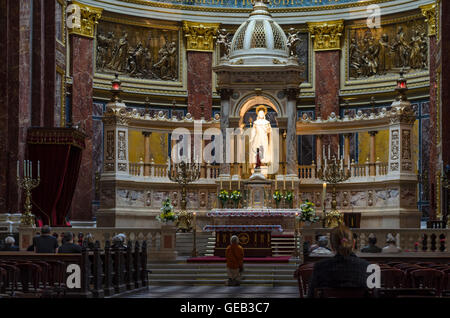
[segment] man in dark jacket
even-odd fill
[[[80,245],[74,244],[73,239],[73,234],[70,232],[68,232],[64,234],[63,241],[64,243],[59,247],[58,252],[59,253],[81,253],[82,251],[82,249]]]
[[[34,238],[34,242],[33,243],[35,250],[36,253],[56,253],[56,251],[58,247],[58,243],[56,238],[50,234],[51,230],[49,226],[48,225],[44,225],[41,229],[41,235]]]
[[[376,236],[372,233],[371,233],[368,238],[368,245],[361,249],[361,252],[364,253],[381,253],[382,249],[380,247],[376,246],[377,241]]]

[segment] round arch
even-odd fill
[[[232,111],[232,116],[236,117],[240,117],[239,125],[242,124],[245,113],[254,107],[262,104],[268,106],[273,109],[277,113],[279,117],[284,117],[284,113],[282,108],[279,104],[272,96],[263,94],[264,95],[258,95],[252,94],[243,97],[236,105],[233,112]]]

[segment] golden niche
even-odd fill
[[[121,75],[142,79],[170,81],[179,81],[179,46],[178,31],[134,26],[102,21],[98,26],[96,54],[96,71],[102,73],[118,73]]]
[[[423,19],[404,23],[387,25],[380,28],[371,29],[367,28],[351,29],[348,34],[348,64],[349,78],[354,79],[373,77],[386,75],[390,73],[398,73],[401,68],[407,72],[411,72],[424,70],[428,68],[428,50],[427,27]]]

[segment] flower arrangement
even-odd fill
[[[319,218],[315,213],[315,204],[307,200],[300,206],[300,213],[298,217],[298,220],[302,222],[309,222],[313,223],[318,222]]]
[[[283,196],[279,190],[276,190],[273,195],[273,198],[275,202],[280,202],[283,197]]]
[[[218,195],[218,197],[221,203],[222,207],[223,208],[225,204],[228,200],[230,197],[229,193],[228,192],[228,191],[223,189],[223,191],[222,189]]]
[[[293,192],[288,190],[288,192],[287,190],[284,194],[284,198],[286,202],[292,202],[293,200]]]
[[[156,218],[159,222],[166,223],[176,221],[178,217],[177,216],[173,210],[173,206],[169,198],[168,198],[162,202],[161,212]]]
[[[241,200],[242,196],[240,191],[238,190],[234,190],[230,195],[230,199],[236,202],[240,200]]]

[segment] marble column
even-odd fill
[[[323,148],[322,139],[322,135],[316,135],[316,163],[317,167],[320,167],[322,165],[323,161],[324,158],[322,158],[323,154]]]
[[[298,171],[297,148],[296,121],[297,118],[296,113],[296,108],[297,96],[300,90],[296,89],[287,89],[287,111],[286,115],[288,120],[287,121],[286,147],[287,163],[287,175],[294,177],[298,177]]]
[[[331,21],[308,23],[308,29],[313,40],[315,55],[315,76],[316,114],[320,114],[321,119],[327,119],[332,112],[337,116],[339,116],[339,100],[340,78],[340,61],[341,39],[344,29],[344,20]],[[337,156],[337,148],[339,144],[339,140],[336,134],[331,136],[324,136],[323,144],[331,144],[332,153]]]
[[[147,164],[149,164],[151,159],[150,152],[150,139],[152,132],[144,131],[142,133],[144,137],[144,176],[149,176],[150,174],[150,166]]]
[[[229,177],[231,172],[230,171],[230,163],[227,161],[228,145],[226,138],[227,134],[226,133],[227,128],[229,128],[229,121],[230,101],[232,90],[230,89],[222,89],[219,91],[221,98],[221,113],[220,124],[222,135],[222,161],[220,164],[220,175],[223,176]]]
[[[369,131],[370,139],[370,143],[369,148],[370,146],[369,154],[370,152],[370,159],[369,157],[370,163],[370,167],[369,172],[370,176],[375,176],[376,174],[376,168],[375,164],[376,160],[376,134],[379,132],[377,131]]]
[[[430,126],[429,143],[430,147],[429,152],[429,162],[422,162],[423,173],[428,173],[428,187],[429,191],[428,195],[430,203],[429,210],[430,219],[435,219],[436,215],[436,177],[438,162],[437,139],[437,89],[436,64],[437,52],[436,24],[436,4],[431,4],[420,7],[423,15],[426,17],[428,25],[429,47],[429,70],[430,82],[429,91],[430,99],[429,104]]]
[[[1,60],[0,67],[0,104],[3,108],[0,114],[0,168],[0,213],[16,213],[23,210],[20,201],[22,191],[17,188],[16,175],[16,161],[26,159],[26,136],[27,130],[31,123],[31,51],[32,9],[31,2],[26,0],[17,0],[13,1],[0,1],[0,32],[2,36],[0,43],[0,56]]]
[[[93,80],[94,58],[93,54],[94,50],[94,32],[96,24],[101,15],[102,10],[93,7],[85,6],[81,6],[81,14],[83,22],[79,28],[70,29],[70,71],[72,78],[72,99],[71,103],[72,107],[72,122],[79,125],[80,129],[84,131],[87,136],[85,143],[86,147],[83,151],[79,175],[71,207],[71,220],[89,221],[92,220],[92,204],[95,189],[93,163],[93,122],[92,118],[93,112]]]
[[[212,64],[214,48],[214,39],[213,34],[216,34],[220,24],[208,23],[203,23],[187,21],[183,21],[183,31],[186,39],[187,61],[187,79],[188,101],[188,112],[191,113],[194,119],[201,119],[202,116],[208,121],[212,116]]]
[[[348,164],[349,160],[351,164],[350,153],[350,140],[351,134],[347,134],[349,133],[345,134],[344,135],[344,164],[347,168]]]

